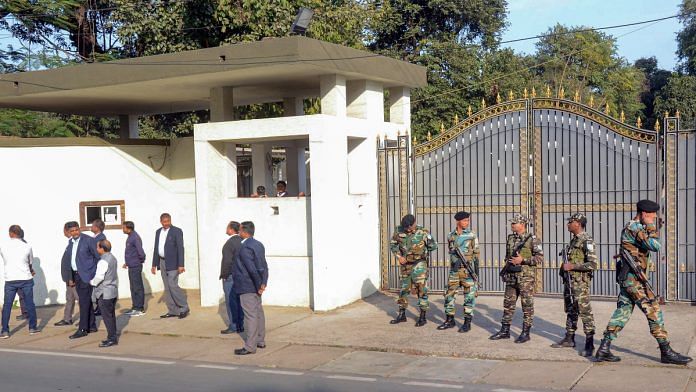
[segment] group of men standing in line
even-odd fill
[[[626,224],[621,233],[620,260],[617,264],[617,282],[620,288],[617,306],[606,328],[599,348],[594,356],[597,361],[615,362],[621,360],[611,352],[611,344],[628,321],[636,305],[646,315],[651,333],[660,345],[661,362],[684,365],[693,359],[675,352],[670,345],[658,299],[644,276],[651,264],[650,253],[660,251],[659,233],[655,222],[660,206],[651,200],[642,200],[637,203],[635,217]],[[586,338],[583,355],[589,357],[593,356],[595,327],[590,301],[590,290],[593,273],[598,267],[594,239],[585,231],[587,220],[583,214],[575,213],[568,218],[567,229],[573,236],[563,251],[564,261],[559,270],[566,287],[564,298],[566,317],[566,333],[562,340],[553,344],[553,348],[574,347],[578,319],[582,320]],[[533,323],[536,268],[543,263],[543,252],[540,240],[527,231],[528,219],[519,213],[510,220],[512,234],[507,235],[505,263],[500,275],[505,285],[502,320],[500,330],[491,336],[491,340],[509,339],[511,323],[518,297],[522,305],[523,317],[522,331],[514,343],[524,343],[530,340],[530,332]],[[456,226],[447,239],[450,261],[447,289],[445,293],[445,322],[436,328],[442,330],[455,327],[455,299],[460,287],[464,295],[464,321],[458,332],[467,333],[470,329],[479,288],[478,273],[480,253],[477,234],[470,228],[470,213],[461,210],[454,215]],[[391,240],[390,249],[400,263],[401,285],[398,299],[399,313],[390,323],[397,324],[406,321],[407,296],[413,287],[416,291],[420,313],[415,326],[420,327],[427,323],[426,314],[429,307],[428,296],[428,254],[438,248],[435,240],[427,230],[416,224],[415,216],[409,214],[403,217]],[[635,260],[635,270],[630,267],[628,256]]]
[[[73,325],[74,302],[79,302],[79,316],[78,329],[68,338],[79,339],[97,331],[96,317],[101,316],[107,331],[107,338],[99,344],[100,348],[118,345],[118,335],[115,312],[118,294],[118,262],[111,252],[112,244],[104,235],[105,223],[97,218],[91,225],[92,236],[82,233],[78,222],[71,221],[64,224],[64,234],[69,240],[61,261],[61,276],[66,285],[66,302],[63,318],[53,325],[60,327]],[[242,333],[246,331],[244,347],[234,351],[238,355],[249,355],[265,347],[265,318],[261,299],[268,280],[268,268],[263,244],[253,238],[255,231],[254,223],[250,221],[240,223],[233,221],[228,224],[226,232],[229,237],[223,247],[220,278],[223,282],[229,325],[221,334]],[[0,255],[4,262],[5,293],[0,338],[10,338],[9,321],[15,296],[19,293],[22,304],[22,313],[17,320],[28,318],[29,334],[39,334],[33,291],[33,254],[31,246],[24,241],[24,232],[18,224],[9,227],[9,240],[0,244]],[[161,273],[167,310],[160,318],[186,318],[190,313],[185,293],[178,285],[179,275],[185,272],[183,230],[171,224],[171,216],[164,212],[160,217],[161,228],[156,231],[151,269],[151,274]],[[122,224],[122,232],[127,235],[122,268],[128,269],[132,306],[124,315],[135,317],[145,315],[145,295],[142,271],[146,257],[140,237],[133,222],[127,221]]]

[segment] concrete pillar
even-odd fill
[[[119,118],[120,126],[120,130],[119,134],[121,139],[135,139],[139,138],[139,130],[138,121],[139,117],[136,115],[120,115]]]
[[[275,185],[273,182],[271,165],[271,152],[272,146],[265,143],[257,143],[251,145],[252,154],[252,190],[254,193],[257,186],[262,185],[266,187],[266,191],[268,196],[275,194]]]
[[[390,122],[394,123],[407,125],[410,129],[411,120],[410,105],[410,88],[406,87],[394,87],[389,89]]]
[[[347,83],[347,116],[373,120],[384,121],[384,93],[381,83],[367,80],[356,80]]]
[[[288,186],[287,190],[290,195],[298,195],[300,192],[307,193],[307,170],[305,162],[305,151],[306,143],[299,141],[285,146],[286,156],[286,175]]]
[[[237,147],[236,143],[226,143],[225,146],[228,167],[227,174],[227,197],[238,197],[237,172],[237,153],[236,149]]]
[[[233,87],[215,87],[210,89],[210,122],[234,121],[233,91]]]
[[[304,115],[304,106],[303,99],[298,97],[293,97],[291,98],[284,98],[283,100],[284,116],[300,116]]]
[[[325,75],[320,77],[320,90],[321,112],[323,114],[341,117],[346,117],[346,80],[344,76],[332,74],[333,75]]]

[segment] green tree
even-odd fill
[[[642,118],[644,127],[653,127],[660,113],[655,111],[655,100],[658,93],[667,83],[672,73],[666,70],[659,68],[657,59],[654,56],[649,58],[642,58],[635,61],[634,66],[642,71],[645,76],[645,81],[641,95],[641,101],[645,107]]]
[[[669,79],[667,83],[658,93],[655,99],[655,112],[662,117],[662,113],[667,112],[671,115],[675,115],[678,110],[681,121],[681,128],[696,128],[696,75],[687,75],[673,74]]]
[[[681,62],[679,69],[682,72],[687,73],[692,75],[696,75],[696,0],[683,0],[680,9],[680,14],[679,19],[684,27],[677,35],[677,41],[678,47],[677,54]]]
[[[566,97],[574,97],[576,90],[585,100],[590,93],[594,95],[595,106],[603,108],[608,103],[613,116],[617,118],[620,111],[624,111],[627,122],[634,122],[645,107],[639,98],[644,84],[645,76],[642,71],[628,64],[626,60],[618,55],[616,39],[609,35],[596,31],[577,31],[587,29],[583,27],[568,27],[556,24],[537,44],[536,59],[537,63],[536,72],[541,82],[550,85],[557,95],[563,87]]]

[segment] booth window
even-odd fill
[[[105,229],[120,229],[125,219],[125,200],[112,200],[110,201],[94,201],[80,202],[79,206],[80,212],[80,225],[82,230],[87,230],[95,219],[101,219],[105,224]]]

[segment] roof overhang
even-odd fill
[[[77,65],[48,70],[0,75],[0,107],[25,109],[49,112],[102,116],[156,114],[208,109],[210,104],[210,89],[214,87],[234,86],[234,102],[236,106],[258,103],[278,102],[287,97],[319,97],[319,80],[321,75],[334,74],[345,76],[346,80],[369,80],[379,82],[386,88],[400,86],[413,88],[426,86],[426,68],[368,52],[303,37],[294,36],[190,51],[107,62]]]

